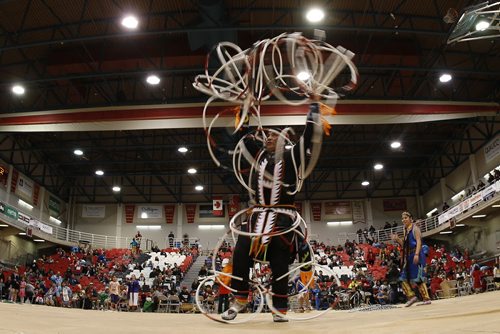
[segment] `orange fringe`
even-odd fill
[[[330,107],[322,103],[320,103],[320,107],[321,119],[324,133],[328,136],[330,136],[331,132],[330,133],[331,127],[331,126],[328,122],[324,116],[336,115],[337,113],[335,109],[336,108]]]

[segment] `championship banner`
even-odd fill
[[[164,208],[165,220],[167,224],[172,224],[173,222],[174,215],[175,211],[175,205],[164,205]]]
[[[313,219],[313,221],[321,221],[321,208],[322,204],[321,202],[317,202],[315,203],[311,203],[311,208]]]
[[[349,201],[332,201],[330,202],[325,202],[324,205],[324,216],[350,216],[352,215],[352,211],[351,202]]]
[[[398,199],[384,199],[383,202],[383,210],[386,211],[405,211],[407,210],[407,206],[406,199],[402,198]]]
[[[195,216],[196,212],[196,204],[187,204],[185,205],[186,211],[187,223],[194,223]]]
[[[213,201],[213,205],[212,214],[215,216],[220,216],[218,217],[224,216],[223,202],[222,197],[214,197]]]
[[[61,212],[61,205],[58,199],[50,195],[49,194],[48,206],[49,210],[55,213],[57,217],[58,216],[59,216]]]
[[[137,218],[146,219],[159,219],[163,218],[162,210],[161,206],[141,205],[139,206],[138,207],[137,214]]]
[[[486,163],[487,163],[495,159],[499,156],[500,156],[500,134],[493,139],[485,145],[483,150],[485,158]]]
[[[134,215],[135,209],[135,205],[131,204],[126,204],[125,207],[125,222],[128,224],[132,224],[133,222]]]
[[[17,184],[19,176],[19,172],[15,169],[13,169],[12,177],[11,182],[11,193],[15,193],[17,186]]]
[[[298,214],[301,216],[302,216],[302,212],[303,208],[302,202],[295,202],[294,205]]]
[[[85,218],[104,218],[105,216],[105,206],[103,205],[83,205],[82,208],[82,217]]]
[[[239,210],[240,208],[240,196],[236,194],[232,195],[231,194],[229,201],[228,214],[231,219]]]
[[[17,193],[24,196],[30,200],[34,199],[33,198],[33,193],[34,185],[33,181],[30,180],[24,176],[19,176],[17,187]]]
[[[33,199],[33,204],[34,206],[38,206],[39,195],[40,191],[40,185],[36,183],[34,184]]]
[[[362,201],[353,201],[352,204],[352,212],[353,224],[362,223],[366,223],[365,217],[364,214],[364,206]]]

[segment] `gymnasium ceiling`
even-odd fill
[[[66,109],[136,106],[155,106],[205,102],[207,98],[192,88],[193,78],[204,70],[206,52],[217,42],[229,40],[245,49],[257,41],[283,33],[301,31],[307,37],[312,37],[314,28],[325,30],[327,43],[343,46],[353,51],[360,78],[358,88],[342,98],[347,101],[426,101],[490,103],[492,112],[434,121],[384,124],[366,124],[361,117],[347,124],[333,124],[333,135],[327,137],[317,169],[306,183],[300,199],[341,199],[414,196],[425,193],[499,133],[500,71],[499,39],[491,39],[451,44],[445,43],[454,25],[443,22],[443,18],[451,7],[459,12],[476,1],[424,0],[317,1],[328,12],[321,24],[313,26],[303,18],[310,1],[139,0],[135,1],[107,0],[0,0],[0,115],[20,115]],[[3,128],[0,120],[0,158],[65,200],[71,197],[78,202],[124,202],[133,203],[156,202],[209,202],[213,196],[243,193],[232,174],[215,166],[207,152],[205,134],[201,128],[124,130],[117,128],[106,131],[54,131],[32,132],[13,131]],[[139,28],[134,32],[126,31],[120,24],[121,17],[132,12],[140,18]],[[216,129],[220,142],[230,147],[232,142],[226,128]],[[152,72],[160,75],[161,83],[155,87],[147,85],[144,78]],[[20,97],[11,94],[12,83],[23,83],[27,92]],[[452,72],[453,80],[445,85],[437,78],[444,72]],[[402,148],[393,151],[388,145],[395,139],[401,140]],[[382,162],[385,168],[378,173],[373,170],[374,162]],[[180,144],[190,147],[186,155],[176,152]],[[119,184],[123,190],[117,194],[110,189],[113,184]],[[94,172],[99,167],[105,171],[104,177],[95,177]],[[204,184],[205,190],[200,193],[194,191],[195,184]],[[73,151],[77,147],[86,152],[80,157],[74,156]],[[198,168],[198,174],[186,175],[188,167]],[[370,180],[369,187],[362,187],[360,181]]]

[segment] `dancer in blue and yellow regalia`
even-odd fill
[[[401,263],[401,275],[400,279],[402,283],[403,290],[408,300],[405,306],[408,307],[414,304],[418,299],[415,294],[414,289],[418,287],[418,290],[423,301],[420,305],[427,305],[431,303],[426,284],[427,281],[425,272],[426,258],[422,241],[421,232],[419,228],[413,220],[411,213],[407,212],[402,212],[403,232],[403,240],[394,234],[391,236],[393,240],[398,242],[402,246]]]

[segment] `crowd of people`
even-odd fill
[[[0,300],[21,303],[41,304],[51,306],[91,309],[122,310],[132,311],[142,309],[146,301],[150,300],[150,308],[154,307],[153,300],[156,291],[160,291],[164,294],[176,293],[183,275],[189,268],[197,254],[195,249],[180,249],[170,250],[186,255],[186,260],[180,265],[174,264],[161,269],[150,264],[150,273],[148,279],[153,282],[152,287],[146,284],[146,277],[142,274],[135,276],[132,271],[142,269],[148,256],[140,257],[137,251],[133,251],[129,249],[117,249],[109,250],[97,249],[93,250],[87,245],[66,250],[62,248],[58,248],[55,254],[48,256],[44,255],[27,266],[11,268],[0,268]]]

